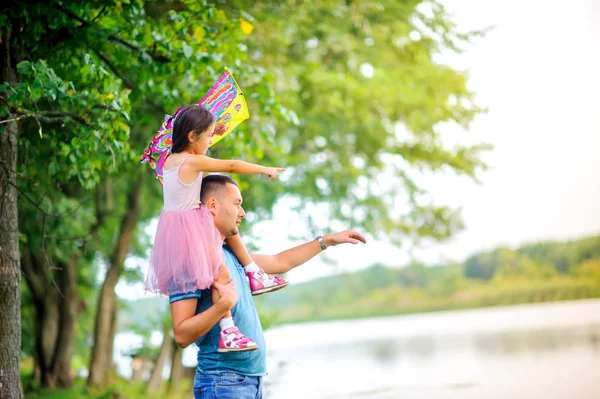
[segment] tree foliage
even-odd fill
[[[462,264],[454,264],[430,266],[414,264],[403,267],[399,265],[376,265],[365,270],[326,277],[290,287],[277,296],[262,299],[261,311],[278,313],[277,323],[377,316],[443,310],[600,297],[600,235],[569,242],[542,242],[523,246],[514,250],[509,248],[499,248],[474,255]],[[562,264],[556,253],[564,251],[570,255],[568,263]]]
[[[484,167],[479,156],[485,145],[451,147],[445,145],[442,124],[455,123],[465,128],[481,109],[474,104],[474,94],[466,88],[467,75],[438,62],[439,54],[445,51],[458,51],[481,32],[461,32],[449,19],[442,5],[434,1],[337,1],[311,2],[297,1],[259,2],[250,7],[241,1],[228,2],[230,10],[246,19],[250,13],[256,23],[247,43],[252,60],[266,67],[274,76],[278,97],[292,117],[292,125],[286,120],[276,121],[274,143],[287,156],[286,160],[292,171],[285,187],[288,193],[304,198],[297,207],[311,218],[310,204],[325,202],[332,218],[363,227],[375,235],[385,234],[397,241],[408,236],[414,239],[422,237],[445,238],[461,226],[457,213],[442,204],[438,204],[426,193],[418,175],[422,171],[452,172],[473,178]]]
[[[525,245],[515,250],[507,248],[500,248],[476,254],[468,258],[464,264],[464,273],[467,277],[476,279],[491,280],[500,270],[505,274],[513,270],[523,273],[526,269],[529,260],[539,266],[546,265],[551,265],[555,272],[566,274],[576,265],[589,260],[598,259],[600,255],[600,237],[596,236],[578,240],[563,242],[543,242]]]

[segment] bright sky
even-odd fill
[[[442,2],[453,15],[457,25],[464,30],[496,26],[484,38],[476,40],[462,55],[440,57],[439,61],[469,72],[469,88],[476,93],[479,105],[487,107],[489,112],[478,116],[467,133],[450,126],[441,131],[448,143],[490,142],[496,148],[484,157],[492,169],[481,176],[482,186],[448,174],[428,180],[437,203],[444,203],[461,208],[466,229],[447,243],[431,245],[413,252],[413,256],[428,262],[463,259],[476,251],[501,245],[516,246],[522,243],[546,239],[570,239],[600,232],[600,115],[598,111],[600,104],[600,3],[593,0],[544,1],[540,0],[510,1],[447,0]],[[358,269],[379,261],[392,265],[402,265],[409,261],[408,251],[372,239],[366,246],[329,248],[327,253],[338,265],[330,265],[317,258],[290,273],[289,280],[298,281],[338,271]],[[294,244],[282,242],[281,236],[292,228],[302,229],[296,215],[288,215],[281,206],[275,213],[277,220],[257,226],[256,231],[262,239],[257,244],[264,253],[276,252]]]
[[[442,129],[442,136],[450,143],[490,142],[496,148],[485,157],[492,169],[481,176],[482,186],[450,175],[427,179],[437,202],[461,207],[466,229],[447,243],[431,245],[413,252],[413,256],[425,262],[452,260],[460,261],[476,251],[501,245],[516,246],[522,243],[548,239],[562,240],[600,233],[600,156],[600,76],[600,2],[593,0],[530,0],[516,1],[446,0],[442,2],[454,16],[454,20],[462,30],[477,29],[494,25],[495,29],[468,47],[466,52],[457,56],[443,56],[438,60],[470,73],[469,88],[477,94],[478,104],[488,108],[488,112],[477,117],[467,133],[450,126]],[[340,271],[360,269],[377,262],[393,265],[405,265],[410,258],[405,248],[396,248],[385,242],[371,239],[367,245],[338,247],[327,250],[326,255],[334,264],[328,263],[323,255],[290,272],[289,280],[297,282]],[[284,205],[275,210],[276,221],[257,224],[254,230],[261,239],[256,242],[262,253],[275,253],[297,244],[283,238],[290,232],[301,234],[304,228],[298,216],[287,212]],[[118,291],[122,297],[139,296],[142,290],[119,284]]]

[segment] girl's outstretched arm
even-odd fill
[[[239,174],[256,174],[265,175],[273,179],[277,178],[279,172],[285,170],[285,168],[280,168],[268,167],[239,160],[224,160],[212,158],[202,155],[194,155],[186,162],[199,172],[219,172]]]

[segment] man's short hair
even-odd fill
[[[238,185],[233,179],[228,176],[219,174],[211,174],[203,178],[201,185],[201,192],[200,201],[204,204],[206,200],[212,196],[220,197],[220,193],[226,186],[226,184],[232,184],[237,187]]]

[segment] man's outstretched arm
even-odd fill
[[[316,239],[312,241],[287,250],[275,255],[252,254],[253,260],[266,272],[272,274],[280,274],[285,273],[294,268],[301,265],[323,251],[319,242]],[[351,230],[347,230],[341,232],[323,235],[324,244],[328,247],[346,243],[357,244],[360,242],[366,243],[366,239],[359,233]]]

